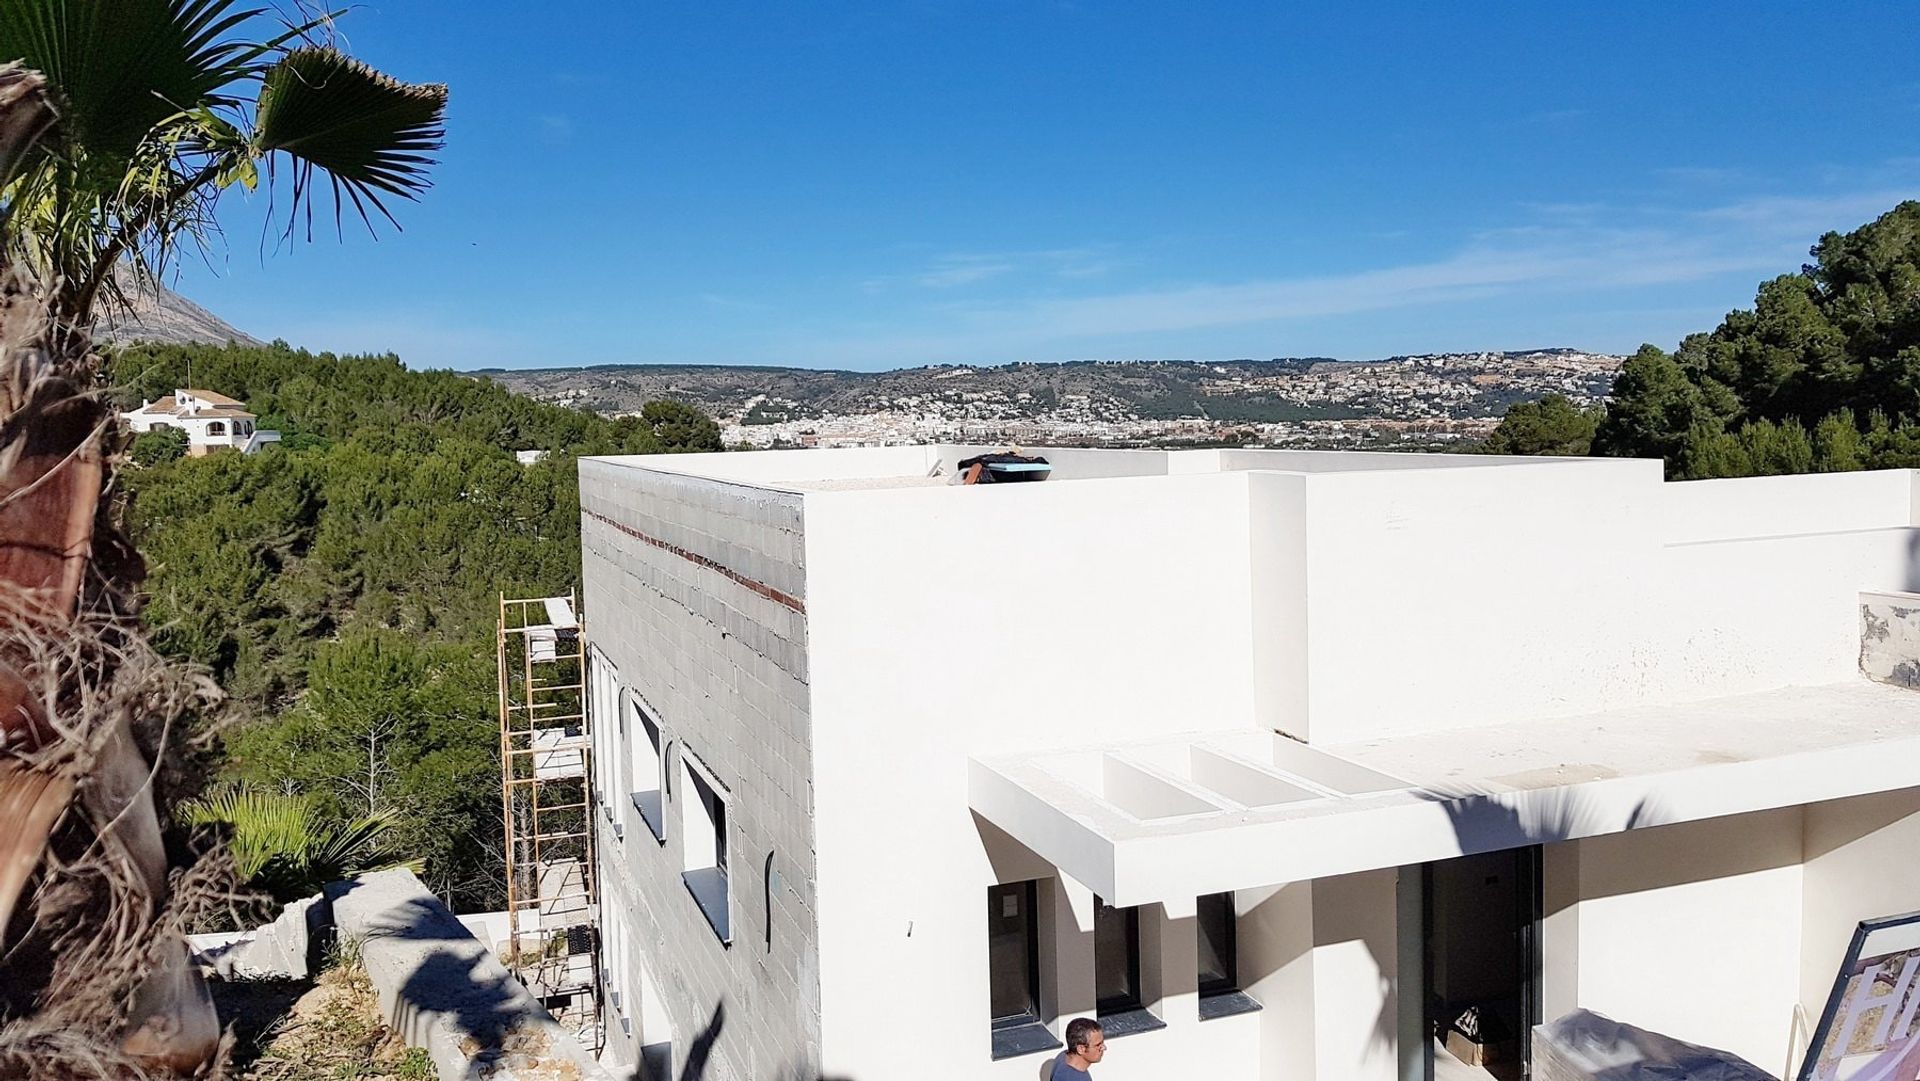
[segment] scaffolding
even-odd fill
[[[513,599],[501,594],[498,636],[498,681],[507,893],[508,939],[501,956],[526,986],[563,1023],[598,1045],[596,894],[590,784],[592,738],[588,727],[584,638],[573,593],[560,597]]]

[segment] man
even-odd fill
[[[1091,1081],[1090,1066],[1101,1061],[1104,1055],[1105,1045],[1103,1031],[1095,1020],[1083,1017],[1074,1019],[1068,1024],[1065,1034],[1066,1051],[1056,1062],[1051,1073],[1050,1081]]]

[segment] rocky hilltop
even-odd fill
[[[538,399],[610,413],[637,411],[648,399],[675,398],[698,405],[717,417],[729,444],[747,446],[869,445],[952,438],[984,442],[1078,442],[1119,445],[1147,442],[1226,442],[1294,446],[1446,444],[1485,435],[1510,403],[1559,391],[1583,405],[1604,397],[1623,358],[1561,348],[1510,352],[1427,354],[1355,362],[1316,358],[1219,361],[1093,361],[984,367],[955,365],[866,372],[735,366],[617,366],[476,373]]]
[[[237,329],[188,299],[162,285],[137,286],[127,281],[124,293],[130,305],[123,310],[110,302],[102,302],[104,313],[95,332],[96,340],[116,344],[140,341],[179,344],[201,343],[259,345],[260,341]]]

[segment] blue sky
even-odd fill
[[[261,228],[265,200],[228,199],[224,243],[181,269],[178,288],[248,332],[318,349],[397,352],[413,367],[525,367],[605,363],[761,363],[856,368],[1090,358],[1376,357],[1402,352],[1554,346],[1620,351],[1710,327],[1764,278],[1796,268],[1821,231],[1852,228],[1920,191],[1920,78],[1910,64],[1911,24],[1895,6],[1844,3],[1362,4],[1046,2],[742,3],[414,3],[374,0],[340,22],[349,49],[401,78],[450,84],[449,137],[434,189],[373,241],[361,229],[283,250]]]

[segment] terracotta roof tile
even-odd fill
[[[228,406],[239,407],[244,406],[245,403],[233,398],[208,390],[189,388],[183,388],[184,393],[205,401],[215,406]]]

